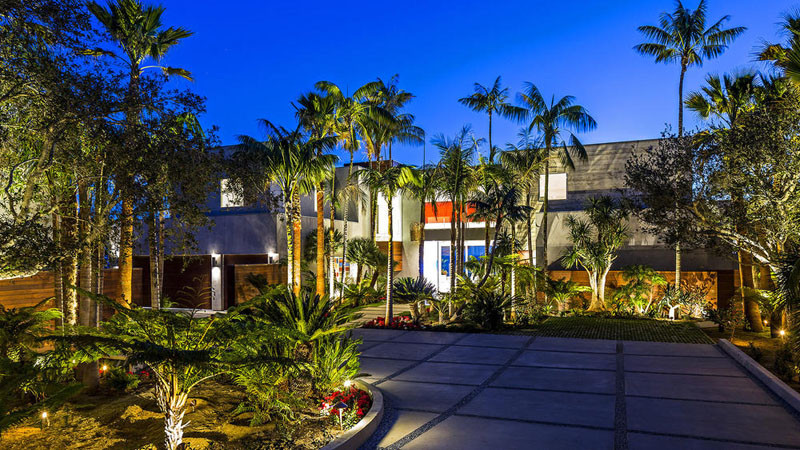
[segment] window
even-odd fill
[[[220,182],[220,207],[224,208],[241,207],[245,205],[242,200],[236,193],[231,191],[228,186],[230,180],[226,179],[222,179]]]
[[[567,197],[567,173],[549,173],[549,181],[548,200],[565,200]],[[545,184],[545,175],[540,175],[539,188],[539,194],[540,198],[544,198]]]

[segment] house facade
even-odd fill
[[[226,191],[226,180],[222,180],[219,191],[209,198],[207,207],[215,226],[197,232],[197,255],[210,263],[209,271],[213,294],[211,309],[223,309],[237,302],[237,291],[242,285],[242,266],[272,265],[276,267],[287,257],[284,217],[282,213],[262,206],[244,205]],[[581,214],[587,199],[597,195],[624,196],[625,163],[633,152],[643,152],[659,144],[657,139],[586,145],[587,162],[575,161],[575,170],[567,171],[557,166],[551,166],[549,193],[548,232],[548,268],[554,271],[564,270],[559,259],[571,244],[565,222],[568,216]],[[441,292],[448,292],[450,284],[450,203],[444,199],[424,205],[404,195],[397,195],[393,200],[394,245],[397,277],[417,277],[420,271],[419,250],[424,247],[423,275]],[[656,236],[643,232],[635,217],[628,222],[629,237],[613,266],[614,271],[631,264],[644,264],[661,271],[674,271],[674,250],[661,244]],[[715,272],[720,285],[724,280],[721,296],[733,291],[733,271],[736,267],[734,261],[706,250],[685,251],[682,260],[683,271]],[[369,236],[371,227],[369,196],[364,194],[360,199],[351,201],[347,218],[343,217],[341,208],[335,212],[335,228],[341,231],[347,219],[349,238]],[[465,226],[466,256],[479,258],[485,254],[484,222],[467,219]],[[302,243],[316,228],[316,203],[314,194],[301,198],[302,226]],[[379,194],[377,202],[377,242],[385,251],[388,238],[387,219],[388,201]],[[540,228],[535,238],[534,260],[540,265],[544,246],[543,234]],[[356,271],[355,265],[342,265],[338,256],[334,264],[336,276],[343,270],[348,277]],[[346,166],[336,168],[336,188],[345,186],[348,170]],[[329,208],[326,204],[325,227],[329,227]],[[538,212],[535,218],[536,224],[542,224],[542,213]],[[424,241],[418,241],[420,227],[424,227]],[[540,193],[544,190],[544,176],[539,179]],[[529,250],[523,248],[520,253],[527,259]],[[365,167],[364,163],[355,165],[355,171]],[[279,276],[273,276],[274,281],[282,281]]]

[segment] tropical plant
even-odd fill
[[[572,244],[562,257],[563,264],[568,267],[581,267],[588,273],[592,293],[589,311],[601,311],[605,309],[605,292],[606,278],[616,257],[617,250],[623,246],[627,239],[627,208],[608,196],[600,196],[588,199],[584,212],[586,219],[579,219],[572,215],[568,216],[566,223]]]
[[[166,76],[176,75],[191,80],[191,74],[184,69],[158,65],[142,65],[146,60],[151,59],[157,63],[161,61],[169,49],[193,33],[182,27],[163,28],[162,16],[165,11],[164,6],[145,6],[137,0],[114,0],[109,2],[106,8],[93,1],[87,4],[88,8],[101,24],[106,32],[122,51],[121,56],[112,51],[97,49],[88,51],[96,55],[108,55],[122,62],[129,74],[126,97],[125,126],[125,148],[132,149],[140,147],[141,142],[137,135],[143,106],[141,98],[141,76],[144,70],[152,68],[161,69]],[[134,208],[133,199],[130,188],[137,173],[119,173],[115,183],[121,190],[121,219],[119,247],[119,290],[122,300],[129,303],[132,301],[132,289]],[[118,166],[125,168],[124,164]]]
[[[346,382],[354,380],[360,376],[360,366],[359,357],[360,353],[358,349],[361,340],[330,338],[321,341],[314,351],[312,374],[315,389],[319,392],[328,392],[344,386]]]
[[[280,190],[284,206],[287,242],[288,266],[288,284],[296,295],[300,292],[301,282],[300,274],[301,264],[301,224],[300,197],[313,191],[315,187],[329,176],[337,158],[332,154],[320,154],[321,148],[331,148],[337,140],[331,137],[306,138],[298,131],[288,131],[262,118],[260,123],[267,133],[267,140],[261,141],[249,136],[240,136],[238,149],[232,158],[242,161],[238,166],[244,170],[262,171]],[[244,190],[250,188],[244,184],[246,178],[239,175],[230,179]],[[246,165],[246,162],[258,162],[257,166]]]
[[[47,298],[32,306],[16,308],[7,308],[0,303],[0,358],[8,359],[17,363],[24,357],[37,351],[41,345],[41,338],[48,334],[55,320],[61,317],[61,312],[57,309],[41,309],[44,305],[53,299]]]
[[[372,239],[365,237],[358,237],[350,240],[347,251],[349,260],[357,265],[356,278],[355,283],[358,284],[362,281],[362,275],[365,268],[371,268],[373,274],[373,278],[376,278],[379,272],[379,268],[385,266],[386,262],[386,255],[381,251],[376,243]]]
[[[511,307],[512,301],[511,297],[507,295],[503,295],[493,290],[479,288],[473,291],[473,296],[464,309],[464,318],[476,324],[484,329],[492,331],[502,328],[504,321],[506,310]]]
[[[687,69],[692,66],[701,66],[704,59],[710,59],[720,56],[732,41],[747,29],[743,27],[724,28],[724,23],[731,19],[727,14],[707,28],[706,19],[707,8],[705,0],[701,0],[697,8],[693,11],[684,7],[682,2],[678,0],[672,13],[663,12],[660,17],[658,26],[648,25],[639,26],[638,29],[650,42],[639,44],[633,48],[640,54],[654,57],[656,63],[677,63],[681,66],[678,91],[678,137],[682,137],[684,130],[683,110],[684,106],[684,80]],[[675,243],[676,270],[676,284],[681,285],[681,241]]]
[[[457,101],[462,104],[477,112],[485,112],[489,118],[488,138],[489,152],[489,162],[493,164],[495,157],[495,149],[492,142],[492,125],[493,115],[496,114],[501,117],[517,121],[521,121],[526,116],[526,110],[508,103],[509,92],[508,88],[501,88],[501,78],[499,75],[490,88],[477,83],[474,84],[474,93],[467,97],[461,98]]]
[[[417,169],[417,175],[418,183],[409,185],[407,191],[411,197],[420,203],[419,225],[418,268],[418,277],[424,277],[424,270],[423,268],[424,258],[425,225],[426,207],[429,202],[436,211],[436,199],[438,194],[437,187],[437,173],[434,167],[424,165]]]
[[[395,281],[394,286],[394,295],[398,303],[409,303],[412,320],[416,323],[420,320],[419,306],[423,305],[433,299],[436,293],[436,289],[434,285],[423,277],[411,278],[413,277],[403,277]]]
[[[353,283],[347,284],[342,287],[343,297],[343,304],[352,307],[357,307],[381,301],[381,292],[372,287],[370,280],[363,280],[359,283]],[[374,273],[378,273],[377,269]]]
[[[655,294],[659,286],[665,286],[667,282],[665,277],[650,267],[642,265],[631,265],[622,269],[622,277],[625,282],[623,286],[618,287],[614,294],[615,299],[623,300],[632,306],[636,313],[643,315],[647,315],[655,304],[656,299]]]
[[[165,446],[172,450],[181,447],[185,425],[184,420],[188,400],[195,387],[205,381],[246,365],[278,363],[289,364],[287,360],[271,356],[270,347],[285,340],[288,333],[264,322],[241,316],[235,308],[223,315],[200,318],[193,315],[159,309],[130,308],[107,297],[84,291],[80,293],[116,310],[116,314],[103,323],[100,330],[78,328],[73,332],[49,337],[58,343],[64,342],[76,349],[73,358],[78,361],[94,360],[102,357],[124,355],[129,365],[146,365],[152,373],[155,384],[155,398],[164,416]]]
[[[752,108],[756,93],[755,75],[751,73],[743,73],[735,75],[726,74],[721,77],[716,75],[708,75],[706,79],[706,86],[702,87],[700,92],[692,92],[686,100],[686,106],[704,119],[714,117],[722,121],[727,128],[733,127],[740,113]]]
[[[556,101],[554,95],[548,103],[534,83],[526,82],[524,91],[518,94],[518,100],[528,111],[526,116],[530,121],[528,128],[529,133],[535,130],[540,133],[546,152],[544,162],[544,190],[539,193],[543,203],[542,207],[543,215],[541,227],[543,234],[543,252],[542,257],[544,270],[547,271],[549,266],[548,253],[548,243],[549,231],[548,222],[549,200],[549,185],[550,167],[553,160],[558,160],[566,171],[574,169],[573,155],[583,162],[589,159],[583,145],[571,130],[578,132],[590,131],[596,128],[596,122],[583,106],[575,104],[574,96],[565,96]]]
[[[545,285],[545,291],[549,300],[556,302],[559,312],[566,311],[570,305],[571,300],[578,296],[583,292],[592,291],[591,287],[583,286],[574,281],[562,279],[558,280],[547,278]]]
[[[795,11],[786,14],[781,25],[782,30],[788,38],[786,45],[776,44],[766,44],[758,55],[758,59],[762,61],[770,61],[777,67],[782,70],[790,79],[796,83],[800,81],[800,13]]]
[[[388,206],[387,223],[388,235],[386,294],[386,318],[393,318],[393,307],[392,290],[394,279],[394,259],[393,200],[400,190],[407,185],[418,183],[415,172],[410,167],[390,167],[382,170],[367,168],[357,172],[358,178],[385,198]]]
[[[333,98],[315,93],[300,96],[297,102],[299,106],[293,105],[296,111],[296,116],[301,126],[305,128],[313,138],[319,139],[328,136],[334,132],[334,117],[335,105]],[[316,295],[325,295],[325,263],[330,254],[325,248],[326,243],[321,240],[316,242]],[[316,234],[324,234],[324,208],[325,180],[320,179],[316,187]],[[317,149],[317,157],[325,154],[326,147],[320,145]],[[335,166],[333,166],[330,179],[335,178]]]

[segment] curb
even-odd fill
[[[721,350],[740,364],[753,376],[761,382],[771,391],[780,398],[793,409],[796,413],[800,414],[800,394],[774,375],[729,341],[725,339],[719,339],[718,346]]]
[[[356,380],[354,384],[361,389],[369,392],[372,398],[372,405],[368,413],[353,427],[326,445],[320,450],[355,450],[368,441],[379,425],[384,413],[384,402],[382,393],[377,387],[362,381]]]

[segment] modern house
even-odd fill
[[[242,290],[247,290],[243,279],[248,271],[270,266],[271,281],[283,283],[279,262],[287,255],[284,219],[280,211],[272,211],[265,207],[241,204],[225,190],[227,180],[222,180],[219,191],[210,197],[207,205],[215,227],[197,232],[198,251],[196,255],[209,276],[213,294],[210,309],[223,309],[241,300]],[[557,166],[551,167],[549,192],[548,239],[549,268],[554,271],[564,270],[559,261],[561,256],[571,244],[564,221],[569,215],[580,214],[587,199],[599,195],[624,196],[625,164],[632,152],[643,152],[659,143],[656,139],[587,145],[588,162],[576,161],[574,170],[566,171]],[[442,292],[449,290],[450,232],[450,203],[442,199],[433,204],[426,204],[424,217],[420,217],[421,204],[407,196],[399,195],[393,199],[396,276],[417,276],[420,243],[415,228],[425,226],[423,275]],[[674,271],[674,251],[660,244],[657,237],[643,232],[636,219],[631,217],[628,224],[629,238],[614,264],[615,270],[631,264],[644,264],[665,272]],[[733,273],[735,262],[706,250],[685,251],[683,258],[683,271],[712,274],[716,298],[727,298],[733,294]],[[360,200],[351,202],[347,219],[349,238],[369,236],[370,226],[369,205]],[[481,257],[484,253],[484,223],[467,219],[465,241],[467,257]],[[302,197],[302,238],[304,245],[308,235],[316,229],[316,203],[313,195]],[[376,239],[384,249],[388,238],[386,215],[388,205],[384,197],[378,196],[378,225]],[[338,167],[336,171],[337,188],[345,185],[348,167]],[[342,266],[340,258],[336,258],[336,272],[355,273],[355,267]],[[341,231],[345,219],[341,210],[336,210],[335,227]],[[536,238],[536,255],[541,255],[544,243],[541,229]],[[544,189],[544,176],[539,180],[540,192]],[[540,211],[536,216],[536,223],[541,224],[542,216]],[[356,165],[355,171],[365,167],[364,163]],[[329,213],[327,206],[325,213],[327,228]],[[141,265],[146,265],[146,258],[140,258]]]

